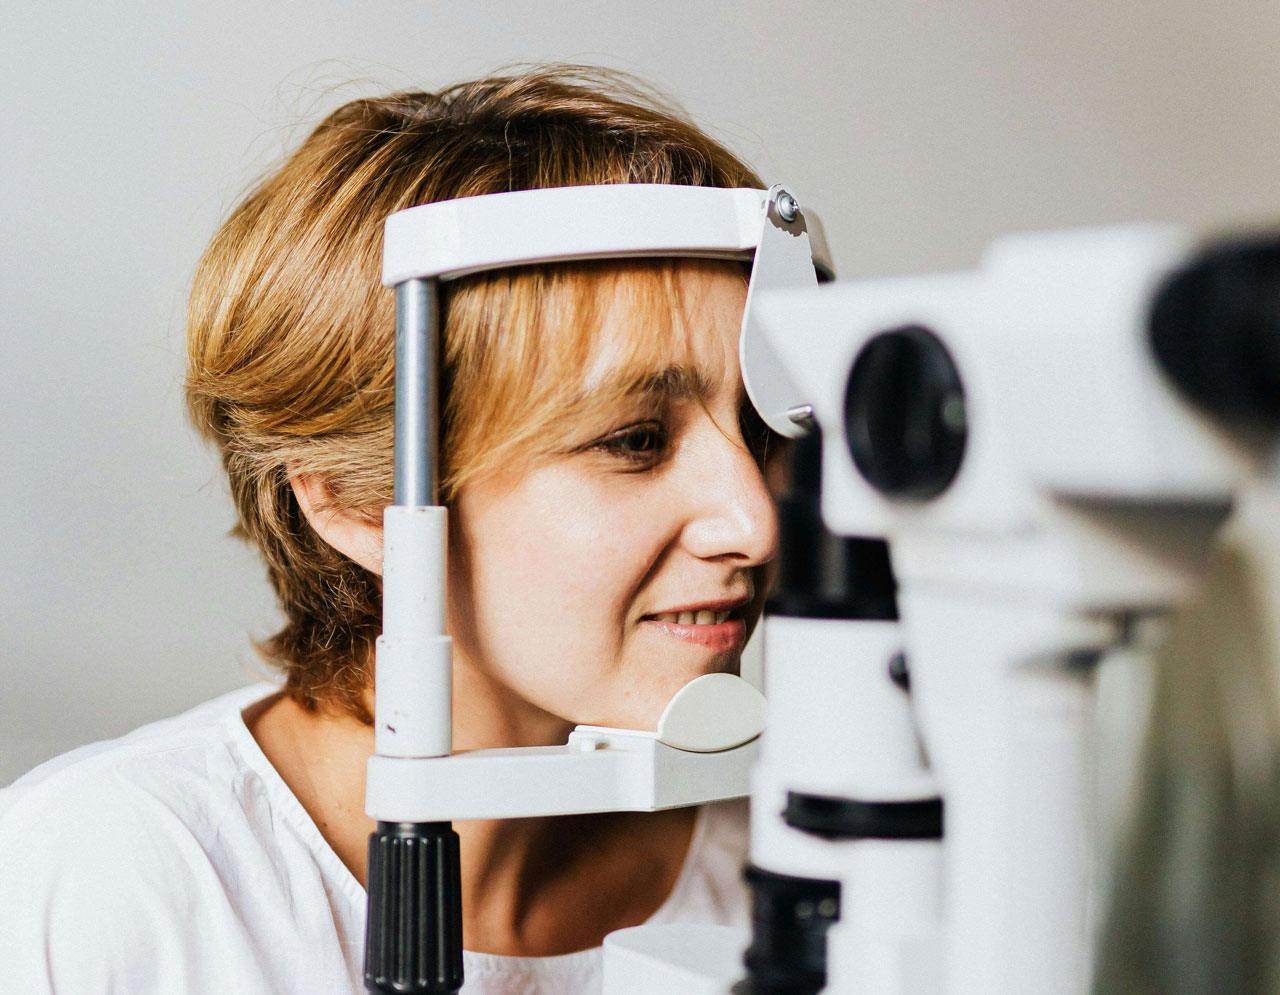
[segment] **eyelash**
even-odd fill
[[[641,468],[656,464],[670,445],[669,432],[661,422],[645,422],[627,426],[599,440],[590,447],[604,452]],[[746,446],[761,467],[786,440],[767,426],[752,406],[746,404],[739,415],[740,430]],[[648,445],[636,445],[639,439],[645,440]]]
[[[668,433],[664,425],[657,422],[646,422],[628,426],[601,439],[592,447],[639,466],[654,464],[669,445]],[[651,444],[646,448],[639,448],[628,443],[634,443],[639,438],[646,438]]]

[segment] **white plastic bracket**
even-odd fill
[[[498,819],[614,811],[653,811],[743,796],[749,793],[749,773],[757,755],[758,738],[724,752],[701,753],[679,750],[660,742],[653,733],[592,728],[575,730],[565,745],[469,751],[439,758],[400,758],[373,756],[369,760],[366,812],[379,821],[425,822],[480,819]]]
[[[753,686],[733,674],[709,674],[687,683],[669,702],[654,732],[579,725],[562,746],[475,750],[444,757],[370,757],[366,809],[377,820],[416,822],[512,818],[610,811],[651,811],[743,796],[750,792],[749,778],[764,720],[764,698]]]
[[[768,190],[761,218],[739,345],[741,370],[745,387],[753,405],[770,428],[786,437],[797,438],[809,430],[794,415],[812,407],[812,398],[793,381],[755,315],[755,304],[760,294],[772,291],[812,289],[818,286],[818,268],[830,275],[832,270],[820,224],[815,216],[806,216],[786,188],[776,185]],[[779,205],[790,202],[795,212],[783,212]]]

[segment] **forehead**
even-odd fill
[[[446,328],[445,485],[450,496],[469,481],[527,465],[529,460],[560,454],[584,435],[606,428],[641,397],[687,393],[708,400],[713,396],[741,399],[737,352],[748,274],[743,263],[667,259],[571,263],[533,266],[464,278],[448,289]]]
[[[740,264],[711,261],[681,261],[648,271],[622,271],[607,289],[581,386],[587,393],[626,394],[657,394],[706,397],[725,384],[738,382],[737,348],[747,287],[746,271]]]

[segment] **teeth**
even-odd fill
[[[663,613],[652,616],[654,620],[671,624],[688,625],[700,625],[719,624],[724,622],[729,618],[730,612],[726,611],[716,612],[708,610],[703,610],[696,612]]]

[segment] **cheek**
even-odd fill
[[[494,582],[509,590],[519,604],[549,603],[568,610],[593,614],[619,607],[647,571],[648,552],[636,528],[637,519],[583,487],[567,493],[540,494],[536,489],[517,507],[490,517],[491,526],[481,540],[492,568],[487,572]]]
[[[635,598],[662,547],[654,531],[640,528],[652,519],[652,509],[631,495],[619,495],[593,481],[566,481],[535,474],[520,487],[495,500],[467,509],[465,531],[468,536],[470,577],[458,579],[469,586],[476,629],[475,640],[486,666],[505,673],[511,683],[533,692],[533,684],[585,687],[611,675],[636,609]]]

